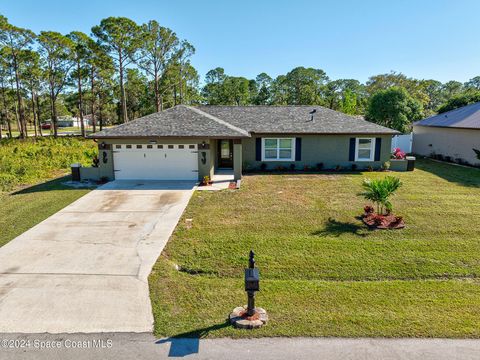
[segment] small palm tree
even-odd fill
[[[384,214],[384,208],[387,212],[391,212],[392,208],[392,205],[389,199],[398,189],[402,184],[399,178],[392,176],[388,176],[382,179],[370,180],[372,179],[364,179],[362,185],[365,191],[360,194],[366,199],[372,201],[377,207],[377,214]]]

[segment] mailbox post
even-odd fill
[[[259,272],[257,268],[255,268],[254,252],[251,249],[249,256],[249,267],[245,271],[245,290],[247,293],[248,298],[247,307],[247,316],[253,316],[255,312],[255,292],[260,290],[259,287]]]
[[[255,292],[260,291],[259,280],[259,270],[255,266],[254,253],[252,249],[249,254],[249,266],[245,269],[244,282],[244,288],[247,293],[247,306],[235,308],[230,315],[230,320],[233,325],[239,328],[246,328],[251,329],[260,327],[266,323],[268,319],[266,311],[261,308],[255,307]]]

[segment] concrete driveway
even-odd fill
[[[42,333],[105,332],[148,332],[152,330],[153,321],[147,279],[152,267],[168,240],[191,197],[195,184],[191,182],[113,181],[91,192],[0,248],[0,332]]]

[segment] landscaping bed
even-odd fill
[[[245,176],[239,191],[196,192],[166,248],[156,264],[149,280],[157,336],[221,336],[244,337],[258,336],[435,337],[480,337],[480,286],[479,235],[480,203],[480,171],[418,159],[416,171],[396,174],[404,184],[394,199],[394,214],[400,214],[408,226],[398,231],[372,231],[357,217],[366,202],[359,195],[363,178],[383,178],[387,174],[380,172],[354,173],[260,175]],[[243,269],[247,266],[249,249],[254,248],[261,278],[257,305],[266,309],[269,315],[269,323],[261,329],[253,331],[235,330],[225,322],[232,308],[247,303],[243,288]]]

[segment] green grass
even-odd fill
[[[86,189],[75,189],[61,184],[69,179],[65,176],[52,180],[51,179],[69,173],[69,165],[75,162],[90,163],[91,157],[96,153],[94,141],[74,138],[48,138],[34,139],[30,138],[26,140],[13,139],[0,141],[0,247],[19,235],[90,191]]]
[[[65,137],[60,137],[56,139],[52,137],[46,138],[29,138],[24,140],[14,139],[8,139],[0,140],[0,191],[10,191],[16,187],[24,185],[35,184],[69,172],[69,168],[72,163],[80,162],[85,165],[89,165],[93,156],[97,153],[96,144],[91,140],[85,140],[81,138]]]
[[[467,337],[480,338],[480,254],[480,171],[421,159],[414,172],[396,173],[405,184],[393,199],[394,213],[404,217],[407,228],[395,231],[368,231],[357,218],[366,202],[356,195],[361,191],[361,182],[364,177],[385,177],[384,173],[302,175],[257,175],[245,176],[240,191],[196,192],[174,234],[155,266],[149,280],[157,336],[228,336],[237,337],[270,336]],[[239,331],[225,325],[225,318],[234,307],[246,303],[246,297],[242,289],[243,268],[247,265],[249,248],[254,248],[261,275],[261,290],[257,296],[257,305],[268,309],[270,323],[258,331]],[[193,218],[193,228],[185,227],[185,218]],[[180,265],[185,271],[175,271],[174,264]]]
[[[61,184],[69,179],[63,177],[48,182],[26,188],[12,193],[0,192],[0,246],[2,246],[19,235],[76,200],[90,191],[89,189],[74,189]]]

